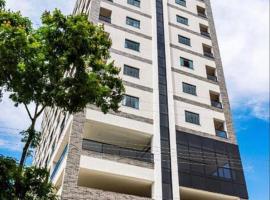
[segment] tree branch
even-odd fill
[[[23,103],[27,111],[28,115],[29,116],[32,121],[33,119],[33,117],[32,117],[30,112],[26,104],[24,103]]]
[[[43,111],[46,107],[47,106],[43,106],[40,111],[37,112],[36,117],[38,118]]]

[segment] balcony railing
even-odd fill
[[[61,166],[62,163],[67,152],[68,146],[68,144],[67,144],[64,149],[59,159],[56,164],[50,177],[51,181],[52,180],[58,171],[60,166]]]
[[[103,143],[98,142],[86,139],[83,139],[83,141],[82,148],[85,150],[93,151],[95,152],[108,154],[115,155],[122,157],[133,159],[150,163],[153,163],[153,155],[151,152],[147,151],[142,151],[129,148],[119,147],[119,146]]]
[[[214,55],[212,53],[208,52],[204,52],[204,56],[212,58],[214,58]]]
[[[111,17],[100,15],[99,18],[99,20],[109,23],[111,23]]]
[[[198,16],[205,18],[207,18],[206,14],[204,13],[198,13]]]
[[[210,38],[210,33],[205,31],[201,31],[201,35],[205,36]]]
[[[212,100],[211,103],[212,106],[217,108],[222,109],[223,107],[221,102]]]
[[[228,138],[227,133],[226,131],[220,130],[216,130],[216,136],[227,139]]]
[[[212,80],[212,81],[217,82],[217,77],[212,75],[208,75],[207,73],[207,79]]]

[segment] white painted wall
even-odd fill
[[[216,93],[220,93],[220,89],[218,85],[215,85],[208,82],[199,80],[195,78],[188,77],[188,76],[177,73],[174,72],[173,75],[174,89],[174,93],[175,95],[201,103],[209,105],[211,105],[210,96],[209,91],[212,91]],[[197,88],[197,96],[196,96],[189,94],[183,92],[182,82],[189,83],[187,84],[195,85]]]
[[[191,129],[193,130],[207,133],[211,135],[215,135],[214,120],[215,119],[222,120],[220,121],[225,121],[225,119],[224,114],[219,112],[210,110],[208,109],[177,101],[175,101],[175,111],[176,115],[175,117],[176,125]],[[185,121],[185,110],[188,111],[196,113],[200,115],[200,125],[197,125],[189,123]]]
[[[169,13],[169,21],[172,23],[196,32],[199,33],[200,33],[200,28],[199,24],[202,24],[206,26],[209,26],[209,24],[207,20],[202,19],[198,17],[196,17],[190,14],[182,12],[174,8],[170,7],[168,7]],[[176,17],[178,15],[187,18],[189,22],[188,26],[177,22]]]

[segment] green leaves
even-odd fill
[[[56,189],[48,180],[49,174],[46,169],[40,169],[33,167],[26,167],[21,170],[14,159],[6,157],[0,155],[0,189],[1,187],[0,194],[0,200],[9,200],[13,199],[24,200],[58,200],[57,196],[54,194]]]
[[[34,131],[34,127],[36,120],[45,107],[57,107],[70,113],[80,112],[85,108],[87,104],[93,104],[99,107],[105,113],[110,110],[117,111],[124,92],[122,81],[119,77],[120,69],[115,66],[113,62],[108,62],[110,55],[111,41],[103,26],[97,26],[89,22],[86,15],[64,16],[59,9],[52,12],[44,12],[42,16],[42,25],[37,29],[33,28],[30,20],[22,16],[20,12],[13,12],[4,8],[4,1],[0,0],[0,99],[1,101],[2,91],[6,91],[10,92],[10,97],[16,106],[23,104],[27,110],[32,123],[29,130],[25,132],[23,139],[26,143],[21,161],[22,165],[30,147],[35,147],[38,141],[38,133]],[[42,110],[36,109],[32,115],[29,111],[28,104],[33,103]]]

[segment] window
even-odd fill
[[[185,6],[186,8],[186,0],[175,0],[176,4],[178,4],[182,6]]]
[[[183,88],[183,92],[189,94],[193,95],[197,95],[196,90],[196,86],[186,83],[183,82],[182,84]]]
[[[193,69],[193,61],[182,57],[180,57],[180,62],[181,66],[186,67],[192,69]]]
[[[184,17],[178,15],[176,16],[177,18],[177,22],[185,25],[188,25],[188,19]]]
[[[178,39],[179,43],[186,45],[191,46],[191,42],[189,38],[179,35],[178,34]]]
[[[127,3],[134,6],[139,7],[140,7],[140,0],[127,0]]]
[[[126,24],[132,26],[136,28],[140,28],[140,21],[129,17],[126,17]]]
[[[112,11],[101,7],[100,9],[99,20],[109,23],[111,23],[111,19]]]
[[[208,37],[210,37],[210,34],[208,29],[210,29],[208,27],[202,24],[200,24],[199,27],[200,27],[200,31],[201,35]]]
[[[199,114],[194,113],[187,111],[185,111],[185,118],[186,122],[194,124],[200,125],[200,118]]]
[[[212,175],[227,179],[232,179],[232,171],[230,166],[228,163],[226,164],[222,167],[218,167],[218,171]]]
[[[124,75],[130,76],[135,78],[139,78],[139,70],[140,69],[136,68],[126,65],[124,65]]]
[[[212,52],[212,47],[204,44],[202,44],[204,56],[212,58],[214,58],[214,56]]]
[[[200,17],[207,18],[205,8],[198,6],[197,7],[197,12]]]
[[[225,130],[225,123],[222,121],[221,121],[214,119],[214,124],[216,135],[216,136],[227,139],[228,137],[227,132]]]
[[[125,48],[130,49],[136,51],[140,51],[140,43],[126,39],[125,42]]]
[[[125,95],[123,101],[122,105],[123,104],[125,106],[137,109],[139,109],[139,98],[127,95]]]

